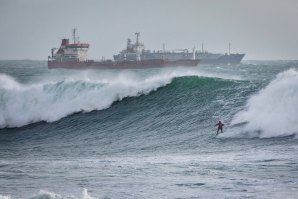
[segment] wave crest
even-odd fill
[[[244,123],[241,128],[236,130],[232,128],[228,130],[231,131],[224,136],[241,136],[246,135],[252,137],[256,137],[265,138],[286,136],[295,135],[297,136],[298,132],[298,114],[297,110],[298,104],[298,70],[291,69],[286,71],[279,73],[275,79],[267,86],[249,99],[246,106],[246,109],[235,115],[231,124],[235,126],[240,123]]]
[[[173,78],[186,76],[211,77],[215,77],[227,79],[240,79],[236,77],[230,77],[224,74],[220,75],[204,73],[193,69],[177,68],[176,70],[168,69],[152,71],[117,71],[113,72],[101,71],[81,71],[77,73],[73,71],[61,74],[47,74],[39,83],[23,84],[19,83],[10,76],[4,74],[0,74],[0,83],[5,82],[0,85],[0,128],[13,127],[19,127],[40,121],[53,122],[76,112],[87,112],[109,108],[113,102],[122,100],[123,98],[141,96],[139,95],[147,94],[171,83]]]
[[[171,78],[162,78],[158,79],[154,78],[138,79],[132,79],[125,81],[120,77],[108,81],[72,80],[66,80],[49,83],[43,83],[31,85],[23,85],[17,82],[12,78],[8,76],[0,76],[0,82],[3,81],[9,80],[7,84],[2,84],[0,87],[0,127],[19,127],[31,123],[40,121],[53,122],[76,112],[88,112],[94,110],[101,110],[109,107],[114,102],[122,99],[126,97],[138,96],[143,94],[147,94],[152,91],[171,82]]]

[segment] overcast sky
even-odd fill
[[[71,37],[71,31],[73,27],[77,27],[81,42],[90,43],[89,57],[97,59],[103,56],[110,58],[125,47],[127,38],[135,39],[135,32],[141,32],[141,38],[147,49],[162,49],[162,44],[165,43],[166,49],[191,48],[195,45],[200,48],[203,41],[206,50],[210,52],[228,52],[228,42],[232,42],[232,52],[246,53],[245,59],[298,59],[298,0],[160,0],[86,0],[82,1],[68,0],[0,0],[0,59],[31,59],[46,60],[51,48],[59,46],[61,39]]]

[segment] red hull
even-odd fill
[[[182,60],[170,61],[158,59],[157,60],[153,60],[133,61],[124,61],[120,62],[104,61],[98,61],[100,62],[94,61],[81,62],[67,61],[48,61],[48,68],[50,69],[57,68],[78,69],[132,69],[153,68],[159,68],[177,66],[197,66],[199,62],[199,60]]]

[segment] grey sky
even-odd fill
[[[129,0],[86,0],[82,1],[68,0],[0,0],[0,59],[33,59],[46,60],[52,47],[58,47],[62,38],[71,37],[71,28],[77,27],[81,42],[87,42],[91,45],[89,53],[90,58],[99,58],[103,56],[110,58],[125,47],[127,38],[135,39],[134,34],[137,31],[141,32],[141,38],[147,49],[161,49],[164,42],[167,49],[187,48],[191,49],[195,44],[199,49],[203,41],[205,49],[211,52],[228,52],[228,42],[232,42],[232,52],[246,53],[245,59],[298,59],[298,0],[242,0]]]

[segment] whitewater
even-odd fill
[[[170,83],[174,77],[191,76],[207,76],[209,75],[192,70],[178,68],[180,69],[170,70],[165,69],[161,70],[159,74],[152,73],[139,75],[134,71],[120,71],[116,74],[110,73],[101,74],[100,72],[94,75],[94,71],[90,71],[70,74],[60,79],[49,80],[51,77],[36,83],[32,83],[28,85],[19,83],[12,77],[5,74],[0,74],[1,104],[0,127],[20,127],[32,123],[41,121],[52,122],[60,119],[68,115],[78,112],[89,112],[95,110],[101,110],[110,107],[113,102],[120,101],[126,97],[136,97],[141,95],[145,95],[160,88]],[[15,113],[21,113],[16,115]]]
[[[60,69],[48,70],[44,61],[18,60],[20,61],[0,61],[0,199],[35,198],[78,198],[82,199],[99,198],[298,198],[298,111],[298,61],[248,61],[236,66],[217,65],[213,66],[204,65],[196,67],[177,67],[162,69],[94,70],[70,70]],[[223,134],[216,136],[216,124],[220,119],[225,125]]]

